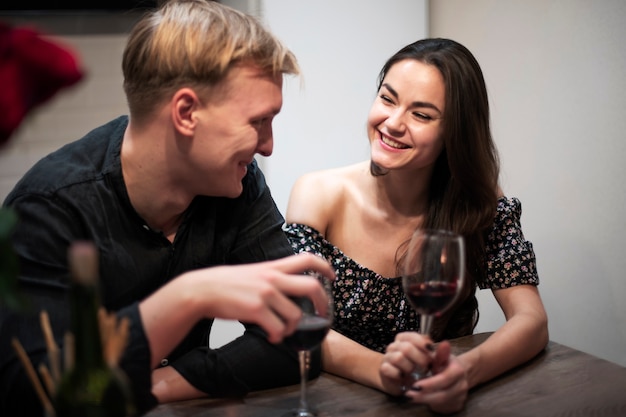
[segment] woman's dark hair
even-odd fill
[[[429,208],[423,228],[451,230],[464,236],[466,242],[467,262],[465,291],[452,309],[435,323],[432,336],[435,341],[471,334],[478,320],[478,308],[475,292],[477,283],[485,277],[486,271],[485,241],[492,226],[497,205],[498,194],[499,158],[491,136],[488,97],[482,72],[477,61],[468,49],[453,40],[436,38],[420,40],[402,48],[387,61],[379,74],[378,83],[379,90],[389,69],[398,62],[409,59],[435,66],[441,73],[445,86],[445,107],[442,119],[443,151],[436,161],[429,189]],[[372,162],[371,171],[373,175],[384,175],[383,171]],[[402,246],[399,252],[398,266],[403,261]]]

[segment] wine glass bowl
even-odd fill
[[[294,300],[302,310],[302,315],[299,323],[295,331],[284,339],[284,344],[298,352],[300,372],[300,398],[298,408],[292,410],[284,416],[287,417],[315,417],[317,413],[309,407],[307,399],[307,383],[310,360],[310,351],[320,345],[331,328],[334,313],[333,304],[332,284],[331,280],[316,274],[311,274],[317,278],[327,294],[327,304],[323,306],[314,306],[310,299],[306,298],[299,298]]]
[[[462,236],[449,231],[441,230],[421,230],[417,229],[413,234],[408,246],[402,270],[402,279],[403,289],[410,304],[420,316],[420,334],[430,335],[434,318],[439,317],[453,305],[460,293],[464,282],[465,260],[464,240]],[[413,376],[416,380],[425,376],[416,371]]]

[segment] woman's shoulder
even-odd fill
[[[346,202],[345,197],[350,194],[350,190],[354,188],[358,174],[363,168],[363,163],[315,171],[305,174],[298,178],[292,187],[287,210],[287,222],[295,222],[309,225],[324,233],[333,215],[341,211]]]
[[[363,170],[365,164],[364,162],[345,166],[337,167],[314,171],[306,173],[299,177],[296,181],[296,186],[315,186],[322,185],[336,188],[346,184],[346,182],[353,181],[358,174]]]
[[[352,165],[315,171],[304,174],[297,179],[292,189],[292,195],[301,198],[305,197],[308,199],[331,201],[338,199],[344,194],[346,190],[353,187],[356,183],[359,173],[362,172],[364,164],[361,163]]]
[[[504,239],[510,239],[514,236],[518,235],[523,236],[521,224],[522,207],[519,199],[515,197],[500,196],[499,198],[492,228],[489,234],[488,240],[491,242],[498,241]]]

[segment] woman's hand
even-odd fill
[[[450,344],[446,341],[442,342],[435,348],[429,338],[414,332],[405,332],[397,335],[395,341],[389,345],[380,368],[380,374],[385,391],[393,395],[403,395],[417,403],[426,405],[433,411],[445,414],[457,412],[463,409],[467,398],[469,387],[466,368],[460,359],[450,353]],[[415,369],[423,371],[430,370],[433,375],[416,382],[412,379],[411,374]]]
[[[437,345],[431,367],[432,376],[423,379],[412,385],[405,395],[414,402],[428,405],[430,409],[438,413],[447,414],[457,412],[463,409],[468,395],[469,386],[466,369],[461,360],[455,356],[450,354],[450,344],[446,340]]]
[[[433,359],[434,346],[430,338],[415,332],[404,332],[396,335],[395,341],[388,345],[379,371],[383,387],[386,392],[392,395],[403,395],[413,382],[411,374],[415,371],[427,372],[430,369]]]

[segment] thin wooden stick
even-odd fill
[[[112,367],[117,367],[123,352],[126,346],[128,337],[130,324],[129,320],[125,317],[118,321],[117,317],[115,313],[108,313],[102,306],[98,312],[103,348],[103,355],[106,363]]]
[[[123,317],[117,324],[117,325],[106,345],[106,353],[105,358],[110,367],[117,367],[127,343],[129,334],[130,322],[127,317]]]
[[[50,372],[47,366],[43,363],[38,366],[39,373],[50,396],[53,397],[56,392],[56,387]]]
[[[47,396],[40,381],[37,376],[35,371],[24,349],[18,339],[14,337],[12,340],[12,345],[18,356],[18,357],[25,369],[28,377],[32,384],[48,416],[56,416],[54,409],[50,400]]]
[[[74,335],[69,331],[64,334],[64,368],[66,372],[74,367],[75,353],[75,346]]]
[[[40,320],[48,352],[51,374],[55,383],[59,383],[61,378],[60,363],[60,352],[58,346],[55,341],[51,327],[49,317],[47,311],[42,310],[40,314]]]
[[[106,310],[102,306],[98,310],[98,319],[102,345],[106,346],[107,342],[111,336],[113,332],[115,324],[115,317],[108,314]]]

